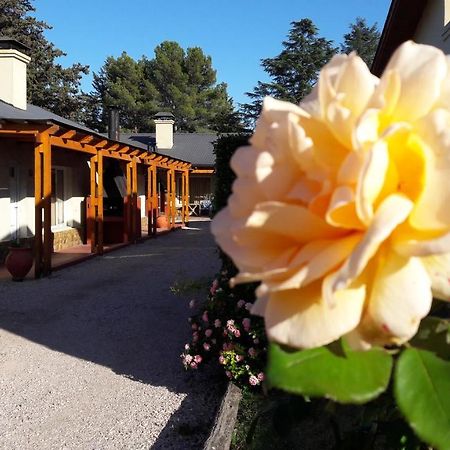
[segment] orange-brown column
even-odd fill
[[[43,166],[43,199],[44,221],[43,261],[43,274],[46,275],[50,274],[52,266],[51,263],[51,259],[53,248],[53,242],[51,228],[51,208],[52,186],[51,168],[52,160],[50,138],[48,133],[42,134]]]
[[[34,250],[35,278],[39,278],[42,273],[42,257],[43,253],[42,232],[42,211],[43,207],[42,194],[42,169],[43,145],[41,141],[41,135],[38,135],[35,146],[34,157],[34,184],[35,206],[35,227]]]

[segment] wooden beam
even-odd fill
[[[59,135],[58,137],[62,139],[72,139],[77,133],[77,131],[73,130],[68,130]]]
[[[98,153],[95,148],[91,146],[69,139],[64,139],[60,137],[56,136],[51,136],[50,139],[52,145],[55,146],[66,149],[78,151],[95,155]]]
[[[100,140],[100,141],[94,144],[94,145],[97,149],[101,149],[107,145],[109,141],[105,139],[104,140]]]
[[[35,278],[39,278],[42,273],[42,257],[43,253],[42,232],[42,167],[43,163],[42,159],[43,155],[43,146],[41,142],[36,142],[34,152],[34,187],[35,209],[34,255],[34,264]]]
[[[85,144],[91,143],[94,139],[94,136],[90,135],[88,135],[79,140],[80,143]]]
[[[194,169],[190,172],[193,174],[214,174],[215,172],[215,170],[213,169]]]

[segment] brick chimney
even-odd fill
[[[23,52],[30,49],[14,39],[4,37],[0,37],[0,100],[23,110],[27,110],[27,66],[31,59]]]
[[[156,145],[158,149],[172,149],[173,145],[173,135],[174,123],[175,123],[173,114],[169,112],[159,112],[154,116],[154,120],[156,129]]]

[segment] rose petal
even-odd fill
[[[448,203],[450,192],[450,112],[441,109],[432,112],[425,118],[417,124],[417,128],[424,143],[423,148],[425,155],[425,178],[423,182],[423,189],[411,214],[410,221],[411,225],[417,229],[434,230],[450,230],[450,210]]]
[[[431,46],[418,44],[408,41],[401,45],[394,53],[385,69],[385,73],[395,72],[399,78],[400,84],[400,90],[399,95],[392,113],[391,121],[414,121],[427,114],[438,99],[441,93],[441,85],[447,74],[447,66],[444,53],[440,50]],[[380,90],[386,89],[383,83],[384,74],[381,79]],[[374,97],[380,94],[375,92]]]
[[[347,186],[340,186],[334,190],[325,218],[327,222],[331,225],[342,228],[349,229],[364,229],[366,228],[359,218],[356,213],[355,198],[354,190]]]
[[[267,332],[269,339],[290,346],[298,348],[309,348],[329,344],[356,327],[360,319],[365,297],[365,286],[354,289],[345,289],[337,293],[337,301],[335,307],[330,307],[322,300],[321,282],[315,282],[300,290],[290,290],[271,294],[264,313]]]
[[[355,201],[357,214],[361,221],[367,225],[371,222],[373,216],[374,204],[383,187],[384,182],[389,163],[389,157],[386,143],[382,141],[377,141],[367,153],[358,181],[356,191],[356,197]]]
[[[352,254],[337,273],[334,282],[330,287],[332,292],[327,293],[330,298],[337,290],[347,286],[361,274],[369,261],[377,251],[380,246],[389,236],[396,227],[401,223],[405,221],[413,207],[413,203],[405,197],[397,194],[395,194],[386,198],[380,205],[367,231],[362,240],[356,247]]]
[[[400,344],[412,338],[417,331],[421,319],[429,313],[432,300],[430,279],[421,261],[417,258],[406,258],[391,252],[384,257],[380,259],[375,275],[372,286],[366,314],[362,321],[362,330],[369,323],[370,330],[369,334],[374,334],[373,338],[369,337],[368,341],[374,340],[380,342]]]
[[[450,301],[450,251],[449,253],[424,257],[420,259],[424,266],[431,280],[432,292],[435,297],[442,300]]]

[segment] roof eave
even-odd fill
[[[425,8],[428,0],[392,0],[388,14],[385,22],[380,40],[372,65],[371,70],[374,75],[380,77],[390,58],[398,46],[404,42],[413,38],[416,29]]]

